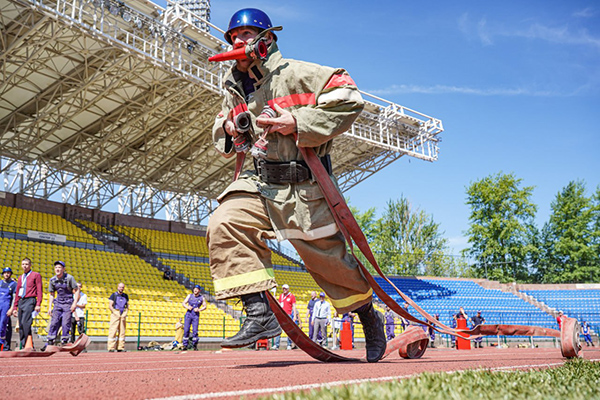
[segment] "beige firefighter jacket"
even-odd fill
[[[297,123],[297,141],[295,135],[284,135],[274,132],[268,134],[268,161],[282,161],[303,160],[297,146],[313,147],[319,157],[325,156],[332,148],[332,139],[349,129],[364,107],[364,102],[355,84],[345,70],[327,67],[305,62],[282,58],[275,42],[270,45],[268,58],[264,62],[257,60],[249,67],[249,75],[256,80],[255,92],[244,98],[241,81],[235,79],[234,66],[225,79],[226,92],[221,111],[217,117],[213,129],[213,139],[216,149],[226,157],[235,156],[231,138],[222,127],[232,109],[245,103],[252,116],[255,139],[263,131],[255,125],[256,118],[267,103],[272,107],[274,102],[291,112]],[[302,239],[307,240],[323,238],[335,234],[338,229],[317,182],[311,180],[295,184],[271,184],[264,182],[252,171],[246,171],[219,196],[219,201],[232,192],[246,192],[260,195],[266,200],[267,208],[277,239]]]

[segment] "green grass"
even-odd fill
[[[476,399],[505,400],[514,399],[539,400],[600,399],[600,363],[579,359],[566,362],[564,366],[540,370],[495,372],[487,370],[468,371],[455,373],[425,373],[411,378],[383,383],[368,383],[300,392],[278,394],[261,399],[293,400],[324,400],[365,399],[381,400],[404,399],[430,399],[451,400],[460,399],[471,400]]]

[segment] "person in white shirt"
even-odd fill
[[[311,325],[313,325],[313,334],[311,338],[314,342],[318,342],[322,346],[326,345],[327,335],[327,327],[330,323],[331,315],[331,308],[329,303],[325,299],[325,293],[321,292],[319,296],[319,301],[316,302],[314,306],[311,322]],[[320,340],[317,339],[319,331],[321,333]]]
[[[72,343],[75,342],[75,329],[77,326],[77,330],[80,335],[86,333],[85,312],[85,308],[87,304],[87,295],[82,292],[82,283],[76,283],[80,293],[79,301],[78,299],[75,311],[72,316],[71,321],[71,329],[70,331],[71,335],[70,339]]]

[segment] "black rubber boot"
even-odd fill
[[[384,331],[383,316],[382,314],[374,309],[372,303],[372,302],[362,306],[354,312],[359,316],[365,336],[366,348],[366,355],[367,361],[372,363],[380,360],[384,356],[386,348],[386,339]]]
[[[228,348],[238,348],[251,345],[259,340],[272,338],[281,334],[282,330],[274,314],[271,310],[265,295],[263,292],[246,295],[241,296],[242,302],[246,311],[247,317],[244,321],[240,331],[235,335],[226,339],[221,343],[221,347]]]

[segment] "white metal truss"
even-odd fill
[[[163,215],[169,219],[195,223],[204,220],[213,208],[213,201],[229,182],[234,168],[233,161],[224,159],[213,148],[211,134],[213,121],[222,101],[222,81],[227,65],[208,63],[208,57],[222,51],[227,45],[218,37],[223,31],[209,22],[210,4],[207,0],[193,0],[207,9],[188,10],[184,0],[170,1],[165,9],[147,0],[136,0],[125,3],[119,0],[0,0],[0,153],[4,190],[101,209],[118,208],[119,212],[148,217]],[[443,129],[439,120],[363,92],[366,102],[365,110],[347,133],[335,139],[332,160],[342,191],[351,188],[404,155],[434,162],[438,156],[438,135]]]
[[[210,19],[210,0],[172,0],[174,1],[167,6],[167,13],[172,13],[176,14],[178,18],[185,20],[187,24],[191,24],[204,31],[210,31],[210,27],[207,23]],[[199,16],[201,18],[194,18],[195,15]]]

